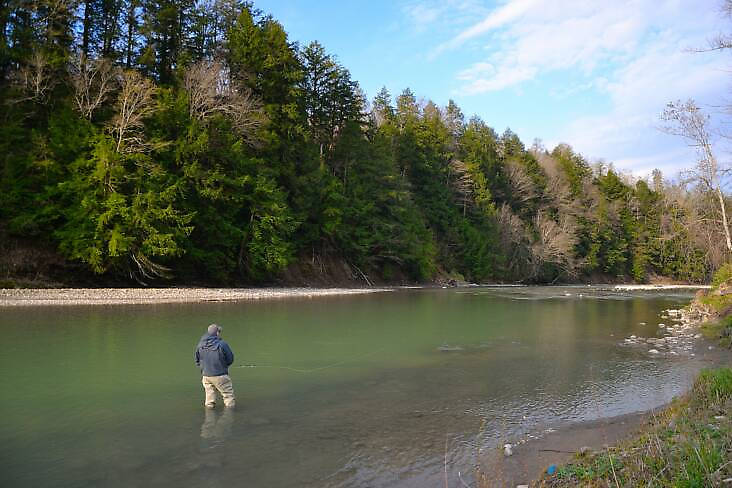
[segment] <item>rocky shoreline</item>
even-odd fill
[[[117,305],[183,303],[224,302],[270,299],[295,298],[307,298],[375,293],[392,291],[388,288],[219,288],[151,288],[147,289],[133,288],[66,288],[64,289],[0,289],[0,307],[91,305]]]
[[[692,351],[695,341],[703,337],[698,331],[700,325],[709,318],[709,315],[693,305],[682,309],[668,309],[661,312],[659,316],[662,321],[657,324],[657,337],[642,337],[631,335],[620,342],[620,346],[646,349],[648,354],[664,356],[696,356]],[[641,326],[647,323],[640,323]]]

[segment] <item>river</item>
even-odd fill
[[[0,308],[0,328],[3,338],[0,416],[0,487],[201,487],[418,487],[443,485],[446,461],[449,486],[470,485],[477,453],[511,439],[574,422],[608,417],[658,407],[687,388],[703,362],[690,356],[654,357],[641,349],[620,346],[625,336],[656,336],[661,310],[686,305],[692,294],[682,291],[618,292],[606,287],[477,288],[406,290],[366,295],[228,303]],[[219,323],[237,358],[231,371],[238,402],[236,410],[204,410],[199,374],[193,363],[194,346],[210,322]]]

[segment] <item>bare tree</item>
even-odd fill
[[[663,129],[667,133],[679,136],[687,140],[691,146],[695,148],[698,156],[696,166],[683,174],[687,182],[699,185],[704,189],[716,195],[721,215],[721,224],[726,241],[727,251],[732,253],[732,240],[729,229],[724,195],[722,189],[722,181],[728,173],[728,169],[720,166],[714,152],[709,116],[703,113],[692,99],[685,102],[678,101],[668,103],[661,117],[667,124]]]
[[[452,159],[449,163],[449,173],[452,178],[450,180],[450,185],[457,197],[459,203],[462,207],[464,216],[466,213],[467,207],[472,204],[472,199],[475,185],[472,177],[466,164],[460,160]]]
[[[117,111],[110,124],[110,128],[116,139],[116,151],[120,153],[129,153],[145,151],[152,146],[145,141],[141,130],[144,126],[144,120],[155,112],[156,104],[154,97],[157,89],[152,81],[133,70],[125,70],[119,78],[120,84],[120,90],[116,105]]]
[[[526,269],[529,259],[529,240],[527,227],[522,220],[518,216],[514,214],[509,205],[504,203],[497,212],[497,221],[499,228],[499,235],[502,248],[506,250],[507,256],[506,267],[515,276],[527,275]]]
[[[576,227],[568,216],[563,218],[559,224],[542,212],[538,212],[534,219],[534,223],[538,237],[531,247],[532,261],[535,275],[543,264],[552,264],[569,275],[574,276],[576,269],[576,264],[574,260],[574,248],[576,244]]]
[[[22,94],[21,96],[12,100],[15,103],[26,101],[33,101],[39,103],[45,102],[48,96],[55,85],[56,81],[52,75],[51,68],[47,57],[42,51],[38,50],[31,55],[26,64],[19,69],[15,74],[15,84],[20,90]]]
[[[711,51],[724,50],[732,48],[732,35],[719,33],[708,41],[708,46],[705,48],[691,48],[690,51],[695,52],[707,52]],[[732,0],[724,0],[721,9],[721,13],[728,18],[732,18]]]
[[[119,79],[120,73],[119,69],[113,66],[109,60],[103,58],[89,61],[83,54],[73,58],[69,68],[71,83],[74,90],[74,100],[76,108],[83,117],[91,119],[95,110],[100,107],[115,88],[116,83]]]
[[[233,126],[242,138],[251,144],[255,144],[257,140],[256,133],[265,120],[261,102],[255,97],[249,89],[231,79],[230,72],[227,66],[217,61],[202,60],[188,68],[184,77],[184,85],[188,94],[189,108],[189,115],[193,118],[200,120],[205,120],[216,114],[220,114],[230,119]]]
[[[519,162],[511,160],[506,164],[506,173],[512,188],[512,195],[513,199],[522,204],[528,203],[536,198],[536,190],[533,182],[531,178],[521,166]]]

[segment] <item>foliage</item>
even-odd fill
[[[240,0],[85,0],[81,2],[10,2],[2,11],[3,35],[0,39],[0,101],[6,109],[0,121],[0,226],[14,238],[37,238],[93,272],[147,283],[172,277],[186,282],[241,283],[277,280],[286,268],[300,259],[336,258],[367,280],[433,280],[456,275],[470,281],[556,282],[593,278],[645,281],[658,274],[681,280],[701,282],[728,257],[714,227],[720,196],[701,186],[691,189],[666,185],[659,173],[650,182],[632,179],[603,164],[591,165],[565,143],[549,151],[536,142],[530,149],[509,128],[499,134],[478,117],[467,118],[452,100],[444,108],[405,89],[394,99],[384,87],[370,103],[348,70],[317,41],[304,46],[291,41],[280,22]]]
[[[712,280],[712,287],[716,288],[723,284],[728,284],[731,279],[732,281],[732,263],[724,263],[714,274]]]

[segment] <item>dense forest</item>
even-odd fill
[[[624,175],[603,162],[591,163],[565,143],[548,150],[537,139],[529,148],[509,129],[499,133],[476,116],[467,118],[453,101],[442,107],[405,89],[394,97],[384,88],[370,100],[333,55],[317,42],[302,46],[288,37],[281,24],[249,3],[235,0],[8,0],[0,4],[0,152],[2,160],[0,234],[5,279],[40,268],[42,261],[62,261],[64,271],[145,284],[186,283],[235,284],[326,281],[345,277],[365,284],[443,280],[527,282],[670,279],[700,282],[727,257],[716,195],[701,185],[666,181],[658,170],[646,180]]]

